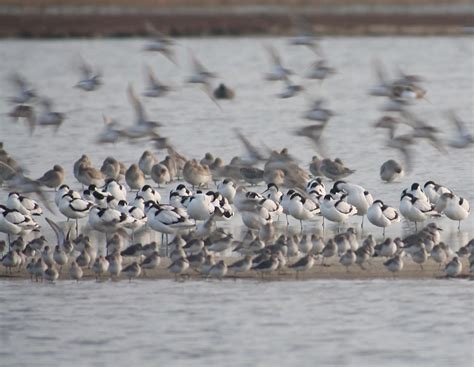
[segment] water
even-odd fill
[[[381,114],[378,110],[382,100],[367,97],[367,91],[374,81],[370,65],[375,58],[383,59],[394,76],[396,68],[425,76],[428,101],[420,101],[413,110],[441,130],[443,139],[448,139],[453,128],[442,115],[447,109],[455,109],[473,132],[474,44],[471,37],[334,38],[329,37],[321,41],[325,54],[338,73],[321,85],[303,80],[308,94],[284,101],[276,98],[282,87],[282,83],[265,83],[262,78],[269,66],[262,45],[271,43],[281,51],[284,63],[302,75],[313,59],[308,49],[286,46],[284,39],[256,38],[178,39],[178,68],[161,57],[141,52],[142,39],[58,40],[33,41],[0,40],[1,81],[13,70],[20,70],[41,93],[54,99],[56,110],[67,113],[68,118],[55,136],[49,129],[37,129],[33,139],[29,138],[25,127],[11,123],[5,115],[11,108],[6,102],[0,102],[0,141],[4,141],[7,150],[28,168],[32,177],[37,177],[57,162],[67,168],[67,182],[73,183],[72,163],[87,151],[97,166],[110,154],[129,164],[138,160],[147,144],[100,146],[94,144],[95,135],[102,126],[102,113],[117,118],[123,126],[130,125],[134,118],[124,90],[131,81],[138,92],[143,88],[142,69],[145,64],[153,65],[160,79],[177,89],[166,98],[147,100],[145,104],[149,117],[164,123],[162,134],[171,138],[178,151],[189,157],[200,157],[208,150],[227,160],[242,152],[231,129],[238,126],[253,141],[278,149],[285,147],[306,166],[314,153],[306,140],[291,135],[292,130],[307,123],[300,118],[311,97],[323,96],[337,113],[325,131],[329,156],[342,158],[346,165],[357,170],[349,179],[369,189],[373,196],[397,208],[401,190],[415,181],[423,183],[429,178],[451,188],[474,204],[474,173],[472,167],[472,149],[452,150],[445,156],[423,142],[418,145],[414,172],[395,184],[381,184],[378,174],[380,164],[398,154],[384,147],[385,133],[371,126]],[[468,280],[373,281],[290,281],[274,282],[238,281],[177,283],[169,280],[104,283],[89,281],[81,283],[59,282],[54,286],[33,284],[25,280],[1,281],[0,356],[3,364],[11,366],[48,365],[229,365],[233,366],[310,365],[360,366],[365,365],[468,366],[473,364],[473,288]],[[206,66],[237,91],[235,101],[222,102],[222,112],[197,88],[182,85],[189,68],[186,60],[188,48],[193,50]],[[83,93],[71,87],[78,81],[74,62],[80,54],[103,70],[105,85],[96,93]],[[443,238],[456,248],[474,236],[474,222],[471,215],[458,234],[456,224],[442,218]],[[4,101],[12,93],[7,86],[0,89],[0,101]],[[400,235],[403,227],[400,223],[391,228],[389,235]],[[376,231],[374,227],[367,224],[366,231]]]
[[[178,282],[163,280],[110,283],[82,282],[78,284],[67,281],[59,282],[55,285],[40,285],[25,281],[0,281],[2,312],[0,319],[2,364],[12,366],[55,365],[99,366],[105,365],[124,366],[137,365],[206,366],[215,365],[238,366],[318,366],[471,366],[473,361],[473,310],[474,288],[467,280],[369,281],[303,281],[299,282],[217,281]]]
[[[6,80],[10,72],[18,70],[31,80],[38,91],[54,100],[56,110],[67,113],[67,119],[56,135],[48,128],[38,128],[33,139],[29,139],[26,127],[10,123],[9,117],[3,117],[0,132],[0,141],[5,141],[7,150],[30,170],[31,176],[37,177],[57,162],[67,169],[67,182],[74,186],[71,164],[87,151],[97,166],[110,154],[128,164],[136,162],[147,145],[142,143],[97,146],[94,142],[102,124],[102,114],[116,118],[124,126],[132,124],[135,116],[124,91],[130,82],[138,93],[144,89],[143,68],[147,63],[154,68],[158,78],[176,88],[169,96],[159,99],[144,99],[148,116],[163,123],[162,135],[169,137],[179,152],[188,157],[202,157],[207,150],[227,161],[243,151],[231,128],[238,127],[256,144],[262,143],[274,149],[288,148],[305,168],[314,153],[311,144],[302,138],[291,135],[294,129],[309,123],[300,117],[308,106],[310,97],[322,96],[328,100],[330,108],[337,112],[325,131],[328,157],[341,157],[346,165],[357,170],[349,179],[367,188],[376,199],[381,199],[388,205],[398,207],[400,192],[414,181],[423,183],[430,179],[449,187],[473,203],[474,172],[472,168],[473,149],[451,150],[446,156],[424,142],[417,144],[414,172],[406,176],[399,183],[383,184],[379,177],[379,166],[388,159],[402,159],[395,151],[385,147],[386,132],[373,129],[373,124],[382,114],[378,109],[386,102],[382,99],[367,96],[367,91],[375,82],[371,64],[377,58],[385,63],[391,77],[396,77],[396,68],[425,77],[428,100],[418,102],[412,111],[441,130],[441,139],[448,140],[454,129],[443,115],[449,109],[454,109],[466,122],[470,130],[474,131],[474,117],[472,99],[474,91],[474,41],[468,37],[399,37],[381,38],[359,37],[327,37],[322,42],[322,48],[330,64],[339,72],[322,84],[295,76],[294,81],[301,81],[306,88],[306,94],[285,100],[275,97],[283,88],[283,83],[264,82],[263,76],[269,69],[268,58],[262,46],[272,44],[280,51],[284,64],[303,76],[315,56],[306,48],[287,45],[283,38],[217,38],[179,39],[176,47],[178,68],[161,55],[142,52],[144,39],[54,40],[0,40],[0,57],[3,67],[0,73],[0,80]],[[219,74],[218,78],[236,90],[236,100],[222,102],[222,111],[217,108],[198,87],[185,85],[184,81],[189,74],[188,50],[192,50],[209,69]],[[71,87],[78,81],[77,60],[79,54],[104,72],[104,86],[96,92],[86,93]],[[474,234],[474,221],[471,216],[464,224],[462,242]],[[442,226],[456,237],[457,225],[448,221]],[[5,101],[12,92],[8,87],[0,88],[0,101]],[[0,115],[8,112],[12,107],[5,102],[0,102]],[[401,225],[396,225],[392,234],[399,235]],[[166,153],[162,151],[157,157],[163,158]]]

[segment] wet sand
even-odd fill
[[[392,273],[384,268],[383,263],[388,259],[382,258],[372,258],[369,264],[364,264],[367,270],[364,270],[357,265],[350,266],[348,270],[340,264],[336,258],[325,261],[325,266],[321,265],[321,259],[319,258],[311,269],[298,275],[298,280],[323,279],[352,280],[371,279],[438,279],[447,278],[443,270],[445,265],[441,266],[430,259],[423,266],[423,270],[409,258],[404,258],[404,267],[399,273]],[[148,280],[173,279],[176,277],[167,271],[167,267],[171,260],[162,258],[160,266],[154,270],[145,270],[137,280]],[[296,279],[296,272],[288,268],[284,268],[281,272],[274,272],[270,274],[264,273],[263,280],[269,281],[292,280]],[[15,269],[11,274],[7,274],[4,267],[0,267],[0,279],[9,279],[13,280],[24,279],[29,279],[30,276],[24,268],[19,271]],[[229,271],[224,279],[231,279],[262,280],[261,274],[254,271],[235,274]],[[188,269],[183,275],[178,278],[181,280],[197,280],[206,278],[194,270]],[[467,258],[461,259],[463,266],[463,270],[459,278],[468,278],[472,279],[473,275],[469,273],[469,263]],[[84,274],[83,280],[93,280],[97,278],[91,269],[83,268]],[[68,270],[64,266],[58,280],[69,280]],[[225,258],[228,265],[239,259],[238,257]],[[132,259],[124,259],[124,267],[132,262]],[[101,280],[110,280],[109,274],[101,276]],[[124,281],[129,281],[122,274],[119,280]],[[297,259],[289,262],[290,264]]]

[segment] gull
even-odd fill
[[[174,56],[174,51],[171,47],[174,45],[174,41],[157,30],[155,26],[149,22],[145,24],[147,32],[153,37],[145,44],[144,51],[158,52],[162,54],[169,60],[176,65],[175,54]]]
[[[145,91],[144,91],[143,95],[147,97],[152,97],[154,98],[163,96],[171,90],[170,87],[162,83],[157,79],[152,70],[150,66],[147,65],[145,69],[147,82],[147,86]]]
[[[380,170],[380,177],[383,181],[388,182],[392,182],[403,177],[405,172],[404,171],[402,165],[396,161],[392,159],[386,161],[381,165]]]
[[[62,166],[58,165],[54,165],[52,169],[47,171],[39,178],[37,180],[38,183],[44,186],[55,189],[61,185],[63,184],[65,176],[65,172]]]
[[[80,78],[80,81],[74,86],[87,92],[96,90],[101,84],[101,73],[98,71],[94,71],[91,66],[87,63],[85,61],[81,56],[79,59],[80,64],[79,69],[81,75]]]
[[[157,129],[163,125],[158,122],[148,120],[145,110],[141,102],[135,94],[133,88],[133,86],[129,83],[127,90],[127,94],[130,102],[135,111],[135,123],[130,127],[126,128],[123,132],[126,137],[133,139],[137,139],[149,136],[153,134],[157,134]]]
[[[18,73],[13,73],[10,77],[10,81],[13,83],[17,90],[18,94],[15,96],[10,98],[9,101],[16,104],[24,104],[28,102],[36,97],[36,93],[34,89],[30,86],[28,82],[23,76]]]
[[[468,130],[464,121],[463,121],[456,115],[454,111],[448,111],[448,117],[453,124],[456,130],[455,136],[448,142],[449,146],[460,149],[468,147],[474,143],[474,139],[472,135]]]
[[[265,48],[268,54],[269,54],[270,60],[272,64],[272,68],[270,72],[265,75],[265,79],[269,81],[274,81],[283,80],[290,75],[294,73],[282,65],[281,57],[279,55],[276,49],[272,46],[266,46]]]
[[[375,200],[372,205],[368,208],[367,215],[369,222],[378,227],[383,227],[383,236],[385,236],[385,228],[392,224],[400,221],[400,216],[398,212],[393,208],[386,205],[380,200]]]

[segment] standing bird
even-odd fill
[[[446,266],[444,270],[448,277],[455,277],[459,275],[462,271],[462,264],[458,257],[454,257]]]
[[[465,219],[469,216],[470,212],[470,207],[469,203],[466,199],[457,196],[451,193],[443,193],[439,198],[436,204],[435,209],[439,212],[444,213],[449,219],[453,220],[458,221],[458,229],[460,231],[461,221]]]
[[[380,177],[383,181],[388,182],[392,182],[404,176],[404,171],[402,165],[396,161],[392,159],[390,159],[383,163],[380,169]]]
[[[367,212],[367,217],[370,223],[378,227],[383,227],[383,235],[385,238],[385,228],[389,226],[394,223],[400,222],[400,216],[398,212],[393,208],[386,205],[380,200],[376,200],[369,208]]]
[[[61,185],[63,184],[65,177],[65,172],[63,168],[59,165],[54,165],[52,170],[48,170],[48,171],[44,173],[44,175],[37,179],[37,182],[44,186],[51,188],[56,189]]]
[[[356,207],[358,216],[362,216],[361,228],[363,228],[364,216],[366,215],[369,208],[373,203],[373,199],[371,194],[367,190],[362,187],[358,185],[348,183],[344,181],[338,181],[334,183],[333,188],[335,192],[342,192],[346,194],[345,199],[348,203]]]
[[[145,184],[145,175],[138,165],[138,164],[134,163],[129,167],[125,173],[125,180],[127,184],[130,188],[132,190],[140,190]]]

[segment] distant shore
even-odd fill
[[[404,267],[399,273],[392,273],[384,268],[383,263],[388,259],[380,258],[372,258],[369,264],[365,264],[366,270],[364,270],[357,265],[350,266],[347,271],[345,267],[338,263],[338,259],[334,258],[324,262],[331,266],[321,266],[321,260],[317,260],[312,268],[305,272],[299,273],[298,280],[315,279],[354,280],[369,279],[442,279],[447,277],[443,271],[444,265],[441,267],[431,259],[423,264],[423,270],[409,258],[404,258]],[[154,270],[145,270],[137,280],[175,279],[174,275],[168,272],[167,267],[170,263],[170,259],[162,259],[160,266]],[[280,273],[276,271],[270,274],[264,274],[263,280],[273,281],[286,280],[292,280],[296,279],[296,272],[288,268],[284,268]],[[5,268],[0,266],[0,280],[28,280],[30,276],[24,267],[18,272],[17,268],[10,274],[6,274]],[[261,280],[261,274],[254,271],[234,274],[230,270],[224,279],[234,279]],[[206,278],[193,270],[189,269],[178,279],[184,279],[197,280]],[[473,275],[469,273],[469,262],[465,259],[461,259],[463,266],[463,270],[459,278],[463,278],[474,279]],[[95,279],[95,274],[89,269],[83,267],[84,275],[83,280],[91,280]],[[69,280],[67,267],[63,268],[58,281],[65,280]],[[237,260],[239,258],[234,257],[224,260],[229,264]],[[101,280],[110,280],[109,274],[101,276]],[[128,260],[124,260],[124,267],[132,262],[129,258]],[[123,274],[120,278],[121,281],[129,281]]]
[[[264,34],[273,35],[286,35],[296,33],[295,18],[303,16],[317,34],[344,35],[454,35],[472,33],[474,26],[474,4],[458,2],[451,4],[426,4],[416,5],[372,4],[300,6],[280,5],[267,5],[164,7],[85,5],[40,6],[24,5],[0,5],[0,37],[40,38],[45,37],[120,37],[143,36],[147,34],[145,24],[150,21],[161,31],[172,36],[228,35],[232,36]]]

